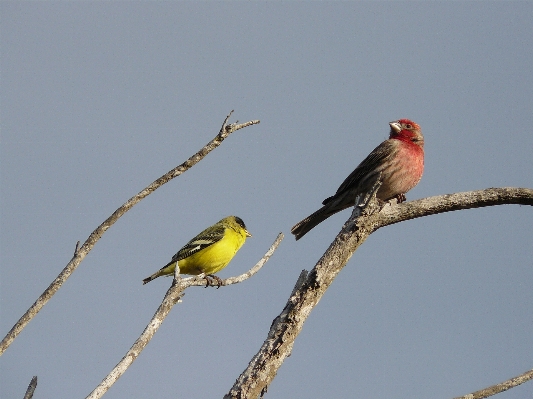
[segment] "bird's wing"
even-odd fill
[[[372,178],[372,175],[379,176],[379,173],[388,160],[395,152],[394,143],[390,140],[386,140],[373,150],[355,169],[343,182],[339,187],[334,196],[328,198],[322,203],[325,205],[333,198],[345,192],[358,186],[362,180]]]
[[[210,246],[221,240],[224,236],[225,228],[222,224],[218,226],[214,226],[209,229],[209,231],[205,231],[201,233],[190,241],[173,256],[171,263],[181,260],[190,256],[197,252]]]

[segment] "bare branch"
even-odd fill
[[[225,286],[235,284],[242,282],[246,280],[258,272],[262,267],[269,259],[282,241],[284,237],[283,233],[279,233],[274,242],[270,248],[265,254],[263,258],[253,267],[247,272],[235,277],[231,277],[223,280],[222,281],[220,286]],[[195,277],[191,277],[184,280],[191,280],[191,286],[205,286],[205,280],[201,278]]]
[[[384,208],[376,218],[380,219],[380,227],[424,216],[460,210],[506,204],[533,205],[533,189],[523,188],[503,187],[505,188],[490,188],[483,190],[465,192],[441,195],[403,203],[396,206],[385,206]]]
[[[384,206],[378,202],[374,196],[363,209],[356,205],[351,216],[333,242],[315,266],[305,277],[301,285],[297,284],[280,315],[275,318],[266,339],[257,354],[253,357],[248,366],[236,381],[229,393],[224,396],[225,399],[257,398],[265,393],[270,383],[275,377],[280,366],[290,354],[296,338],[302,329],[305,321],[332,282],[361,244],[376,230],[387,225],[418,217],[461,209],[502,204],[516,204],[533,205],[533,190],[522,188],[493,188],[491,189],[433,197],[407,203],[397,204],[393,201]]]
[[[155,313],[153,317],[142,333],[119,363],[115,367],[86,398],[100,398],[122,375],[138,356],[151,339],[162,323],[172,308],[184,295],[185,286],[181,283],[183,279],[173,280],[172,285],[168,290],[161,304]]]
[[[479,399],[486,398],[491,396],[505,391],[533,379],[533,369],[518,376],[503,382],[481,390],[475,392],[461,397],[453,398],[456,399]]]
[[[125,372],[152,338],[174,305],[180,301],[184,294],[185,289],[192,286],[205,285],[205,280],[196,276],[188,278],[182,278],[175,274],[171,287],[168,290],[161,304],[155,313],[153,317],[143,332],[123,358],[108,375],[102,381],[85,399],[96,399],[101,397]],[[284,235],[280,233],[270,248],[260,261],[247,272],[239,276],[223,280],[223,285],[234,284],[244,281],[256,273],[268,260],[273,253],[277,249]]]
[[[37,376],[33,376],[33,377],[29,385],[25,394],[24,399],[32,399],[34,392],[37,386]]]
[[[29,322],[51,298],[58,290],[61,286],[70,276],[106,231],[124,214],[136,204],[160,187],[174,178],[179,176],[201,160],[214,149],[218,147],[227,136],[232,133],[245,127],[259,123],[259,120],[254,120],[241,124],[227,124],[229,118],[233,112],[232,110],[225,119],[217,136],[199,151],[182,164],[171,170],[156,180],[121,206],[115,212],[93,231],[80,248],[77,246],[75,255],[57,277],[18,321],[0,343],[0,355],[6,350],[16,337]]]
[[[308,271],[304,269],[305,270],[302,270],[294,286],[290,296],[291,297],[295,294],[297,290],[299,290],[305,280],[306,279],[309,272]]]
[[[357,247],[363,243],[372,231],[368,231],[364,226],[357,226],[357,222],[352,225],[357,229],[352,233],[344,227],[322,257],[315,266],[306,276],[300,287],[293,291],[282,312],[273,322],[267,337],[258,353],[254,356],[247,368],[237,380],[229,393],[224,396],[225,399],[236,398],[256,398],[263,394],[276,375],[279,368],[284,361],[290,354],[295,340],[302,329],[306,319],[334,279],[349,259]],[[380,206],[374,195],[374,197],[362,212],[361,220],[375,212],[379,212]],[[354,213],[359,214],[362,210],[355,206]]]

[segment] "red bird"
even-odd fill
[[[335,194],[323,201],[323,207],[295,225],[291,230],[297,241],[314,227],[329,217],[338,212],[355,205],[356,196],[367,194],[372,188],[381,174],[381,184],[375,196],[385,202],[396,197],[399,203],[405,201],[405,194],[418,184],[422,176],[424,167],[424,139],[419,125],[407,118],[389,123],[391,129],[389,137],[371,152],[342,183]]]

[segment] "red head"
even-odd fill
[[[389,139],[396,139],[407,142],[411,142],[418,145],[418,146],[423,147],[424,143],[424,139],[421,130],[420,126],[416,123],[408,119],[401,119],[389,123],[391,129]]]

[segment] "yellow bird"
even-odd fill
[[[143,280],[143,285],[158,277],[168,275],[173,275],[175,271],[176,263],[178,264],[180,270],[180,274],[197,275],[204,273],[206,274],[207,286],[210,285],[209,277],[215,279],[220,287],[221,279],[213,275],[227,266],[234,256],[244,243],[247,237],[253,236],[246,230],[246,226],[241,218],[234,216],[228,216],[203,231],[191,240],[173,256],[171,261],[166,265],[156,272]]]

